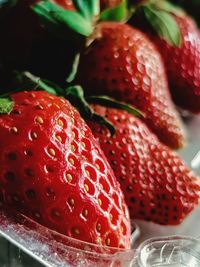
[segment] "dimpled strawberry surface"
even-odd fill
[[[97,138],[114,171],[115,175],[119,179],[132,219],[142,219],[146,221],[152,221],[159,224],[170,225],[175,225],[180,224],[193,209],[198,206],[200,194],[200,180],[185,164],[180,157],[165,146],[161,144],[157,138],[146,126],[142,121],[125,111],[95,105],[94,108],[97,113],[107,118],[116,128],[115,134],[111,137],[107,129],[93,122],[89,123],[93,133]]]
[[[77,81],[81,83],[86,93],[90,95],[97,94],[103,94],[112,96],[112,97],[131,104],[143,111],[146,116],[145,121],[150,128],[157,134],[162,142],[173,148],[178,148],[182,146],[184,142],[184,134],[179,116],[172,102],[169,92],[168,84],[164,67],[161,57],[154,46],[142,32],[127,25],[112,22],[100,23],[96,35],[97,37],[81,56],[79,65]]]
[[[90,130],[75,109],[65,100],[47,93],[39,92],[24,92],[13,94],[14,108],[11,114],[0,115],[0,190],[1,202],[26,215],[45,226],[71,237],[98,244],[123,248],[130,248],[130,224],[128,212],[120,187],[105,157]]]
[[[180,106],[185,109],[195,113],[200,113],[200,39],[199,30],[193,19],[187,16],[181,17],[175,17],[176,21],[180,28],[182,38],[182,42],[180,47],[174,47],[154,34],[149,34],[150,38],[154,41],[157,46],[159,51],[163,56],[171,87],[171,91],[174,101]]]

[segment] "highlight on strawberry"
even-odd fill
[[[200,113],[200,39],[199,30],[194,20],[185,12],[181,8],[174,5],[167,1],[160,1],[147,1],[139,7],[137,11],[133,14],[133,18],[130,22],[131,25],[137,25],[141,30],[147,34],[149,38],[153,41],[163,58],[166,69],[172,95],[173,99],[178,106],[193,113]]]
[[[128,210],[121,189],[107,160],[90,130],[74,107],[65,99],[43,91],[25,91],[13,93],[8,97],[0,98],[0,137],[2,141],[0,145],[0,165],[0,178],[1,184],[0,189],[1,203],[28,216],[43,225],[58,232],[71,237],[100,245],[121,248],[130,248],[130,222]]]
[[[33,6],[33,10],[38,14],[42,22],[48,27],[49,23],[60,30],[69,28],[74,30],[77,34],[85,37],[85,46],[80,52],[79,63],[76,64],[77,74],[75,78],[76,82],[82,85],[87,95],[102,94],[110,95],[114,98],[122,100],[133,105],[145,113],[145,121],[150,128],[158,135],[162,142],[173,148],[179,148],[183,146],[185,137],[183,127],[179,116],[172,102],[169,92],[168,84],[162,59],[155,47],[143,33],[138,30],[120,22],[107,22],[111,20],[121,21],[127,17],[126,1],[122,1],[119,5],[113,9],[103,11],[100,16],[99,1],[91,1],[91,6],[89,2],[83,6],[81,1],[76,1],[77,12],[65,10],[47,0],[48,1],[42,1]],[[98,23],[99,16],[102,21],[107,21]]]
[[[131,248],[131,220],[138,219],[161,225],[179,225],[195,211],[200,204],[200,179],[172,149],[179,149],[185,145],[187,133],[176,105],[180,111],[185,110],[192,116],[200,114],[200,34],[196,23],[180,8],[165,0],[13,0],[5,0],[0,3],[0,31],[4,37],[0,43],[0,189],[0,204],[15,214],[19,212],[46,227],[73,239],[75,243],[90,242],[104,251],[110,251],[114,248],[125,250]],[[46,79],[34,76],[32,72]]]
[[[95,112],[110,121],[115,128],[115,133],[112,137],[107,129],[103,126],[92,121],[88,123],[94,135],[99,142],[119,182],[124,193],[126,202],[129,208],[130,214],[132,219],[139,219],[165,225],[178,225],[198,206],[200,199],[200,178],[191,171],[177,154],[161,143],[155,135],[147,127],[140,119],[126,111],[114,108],[101,106],[98,102],[92,105]]]
[[[106,96],[90,96],[84,97],[84,92],[80,86],[73,86],[63,89],[54,85],[54,87],[29,73],[25,73],[25,78],[30,80],[32,89],[34,84],[37,85],[37,90],[44,90],[55,95],[59,95],[68,99],[79,111],[82,117],[85,119],[101,147],[121,186],[132,219],[139,219],[165,225],[178,225],[196,208],[200,200],[200,178],[193,173],[185,164],[178,155],[160,142],[154,133],[146,126],[142,120],[144,114],[133,107],[112,99]],[[26,79],[22,82],[26,84]]]

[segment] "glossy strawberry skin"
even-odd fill
[[[97,37],[81,57],[77,80],[82,84],[87,93],[91,95],[96,94],[106,94],[120,100],[131,104],[143,111],[146,116],[145,121],[148,125],[159,137],[162,142],[174,148],[178,148],[182,146],[184,142],[184,135],[179,117],[170,98],[168,85],[164,68],[163,63],[159,54],[154,46],[142,32],[127,25],[116,23],[101,23],[97,33]]]
[[[159,224],[168,225],[175,225],[180,224],[185,217],[196,207],[199,201],[200,191],[200,179],[195,176],[177,155],[168,148],[159,142],[157,138],[147,127],[142,121],[124,111],[94,105],[94,110],[99,114],[106,117],[115,127],[116,131],[112,138],[107,129],[93,122],[88,122],[93,133],[99,142],[113,169],[116,176],[119,180],[132,218],[136,218],[154,222]]]
[[[175,17],[176,20],[180,28],[182,37],[182,43],[180,48],[173,47],[163,40],[154,34],[149,32],[149,36],[156,45],[163,57],[167,72],[170,83],[171,92],[174,100],[176,104],[185,109],[194,113],[200,113],[200,38],[199,31],[195,23],[191,18],[186,16],[182,17]]]
[[[0,115],[0,122],[0,160],[1,164],[0,173],[0,190],[3,203],[28,216],[41,224],[68,236],[89,242],[116,247],[130,248],[130,233],[129,216],[122,192],[118,183],[104,155],[91,132],[76,110],[65,100],[44,92],[22,92],[11,95],[15,103],[14,109],[10,115]]]

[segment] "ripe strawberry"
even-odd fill
[[[93,105],[94,111],[102,116],[104,116],[114,125],[116,130],[115,135],[111,137],[107,129],[93,122],[88,122],[93,133],[99,142],[113,169],[116,176],[119,180],[127,203],[129,207],[131,217],[166,225],[175,225],[181,223],[184,218],[196,207],[199,201],[200,193],[200,181],[189,169],[178,156],[168,148],[159,142],[157,138],[146,126],[142,121],[127,112],[116,109]]]
[[[181,123],[178,115],[173,105],[169,94],[167,81],[164,67],[160,55],[152,44],[142,32],[127,25],[111,22],[105,22],[100,24],[96,35],[97,37],[81,56],[77,79],[79,83],[81,83],[88,94],[106,94],[132,104],[144,112],[146,116],[145,121],[150,128],[157,134],[162,142],[174,148],[178,148],[182,146],[184,142],[184,136]]]
[[[194,113],[200,113],[200,40],[199,31],[195,23],[192,19],[185,15],[181,17],[175,16],[176,21],[179,25],[182,37],[182,43],[180,47],[175,47],[169,44],[157,35],[151,32],[146,31],[155,44],[162,55],[165,63],[168,76],[170,83],[171,92],[175,103],[181,107]]]
[[[1,164],[0,171],[0,185],[1,199],[4,204],[8,205],[44,225],[66,235],[82,240],[109,246],[126,248],[130,248],[130,228],[128,211],[119,185],[105,157],[90,130],[81,118],[78,112],[65,100],[47,93],[39,92],[24,92],[13,94],[14,108],[11,114],[0,115],[0,160]]]

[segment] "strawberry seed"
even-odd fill
[[[110,246],[111,241],[110,238],[107,238],[106,241],[106,245],[109,246]]]
[[[11,133],[16,134],[18,133],[18,129],[15,127],[13,127],[10,129]]]
[[[17,155],[13,152],[9,152],[11,153],[8,153],[8,159],[12,161],[16,160],[17,159]]]
[[[43,124],[44,123],[44,119],[43,121],[42,117],[38,116],[37,118],[36,116],[36,122],[40,124]]]
[[[67,172],[66,177],[67,181],[70,183],[73,179],[72,175],[68,173]]]
[[[51,147],[48,151],[49,154],[54,157],[56,154],[55,150],[52,148]]]
[[[97,233],[98,232],[102,231],[101,230],[101,224],[99,222],[96,226]]]
[[[56,139],[60,142],[62,142],[62,137],[58,135],[56,135]]]
[[[98,202],[99,206],[102,206],[102,200],[100,199],[98,199]]]
[[[26,193],[27,197],[31,199],[34,199],[36,195],[35,191],[33,189],[29,189]]]
[[[33,139],[37,139],[37,137],[38,137],[36,132],[31,132],[31,138]]]
[[[84,184],[84,188],[86,192],[89,192],[89,186],[86,184]]]
[[[85,209],[83,211],[83,216],[86,217],[87,217],[89,212],[87,211],[89,210]]]
[[[68,201],[69,205],[73,207],[75,203],[75,200],[73,198],[69,198]]]
[[[79,235],[80,233],[79,229],[75,227],[72,228],[72,233],[76,235]]]
[[[9,181],[13,181],[15,178],[15,174],[12,172],[8,171],[7,173],[6,171],[5,178]]]

